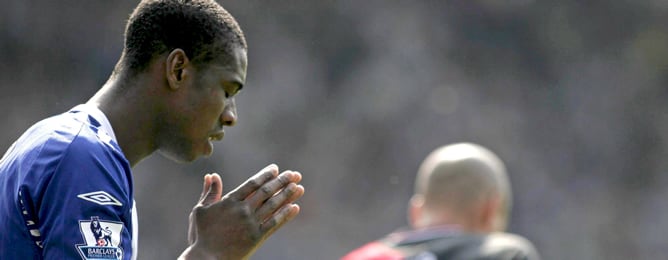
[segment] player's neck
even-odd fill
[[[154,122],[153,118],[156,113],[151,110],[155,107],[152,103],[153,97],[146,92],[148,88],[140,85],[148,84],[148,80],[144,79],[140,76],[130,79],[112,76],[105,84],[87,103],[97,106],[105,115],[111,124],[119,146],[132,167],[151,154],[156,150],[153,136]]]

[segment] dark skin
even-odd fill
[[[120,147],[132,167],[153,153],[158,152],[171,159],[182,162],[192,161],[201,156],[209,156],[213,151],[212,141],[221,140],[224,135],[223,128],[235,125],[237,120],[234,97],[242,88],[246,78],[247,59],[245,49],[238,47],[225,62],[213,61],[209,64],[194,64],[182,49],[175,49],[154,59],[146,70],[131,77],[121,71],[112,75],[105,85],[88,102],[104,112],[112,126]],[[266,167],[237,188],[224,195],[222,179],[217,173],[205,175],[201,198],[190,213],[189,244],[179,259],[247,259],[270,236],[283,225],[293,219],[299,212],[299,206],[293,203],[303,195],[304,189],[300,184],[301,174],[294,171],[285,171],[279,174],[278,167],[273,164]]]

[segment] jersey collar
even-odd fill
[[[78,105],[71,110],[76,111],[80,111],[85,112],[96,120],[100,123],[100,128],[110,136],[114,142],[118,143],[111,125],[107,118],[104,114],[97,106],[91,104],[82,104]]]

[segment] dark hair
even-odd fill
[[[233,48],[239,47],[248,48],[242,31],[234,18],[221,6],[213,0],[147,0],[140,2],[130,17],[125,32],[125,44],[123,54],[122,69],[127,69],[132,73],[140,72],[146,69],[153,58],[178,48],[182,49],[195,65],[205,64],[215,59],[226,59],[232,52]]]

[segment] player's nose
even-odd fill
[[[222,114],[220,119],[223,125],[226,126],[233,126],[236,124],[237,120],[237,113],[236,108],[235,101],[233,98],[228,100],[231,101],[227,104]]]

